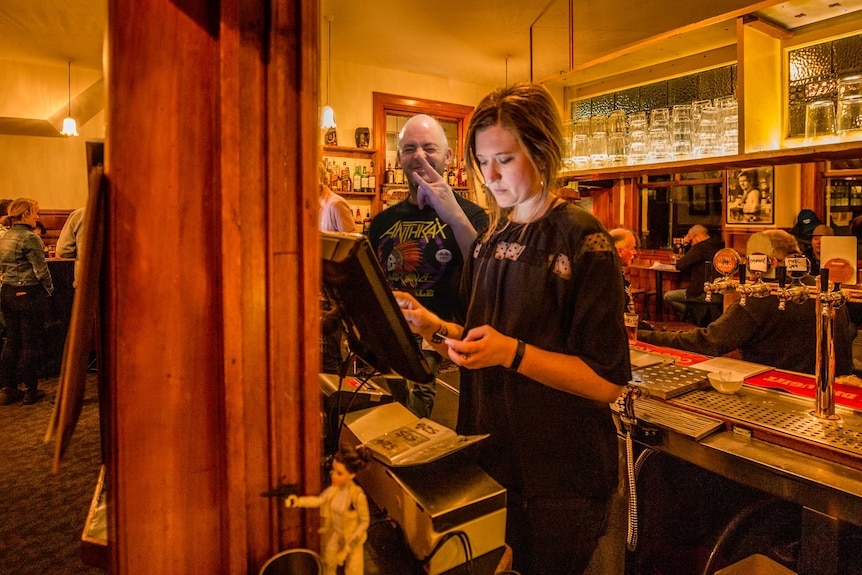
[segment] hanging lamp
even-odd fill
[[[77,128],[75,119],[71,116],[71,61],[68,64],[68,115],[64,120],[62,129],[60,133],[65,136],[78,136]]]
[[[327,71],[326,96],[326,105],[322,108],[321,115],[321,130],[336,129],[336,124],[333,110],[329,104],[330,84],[331,62],[331,40],[332,36],[331,31],[333,16],[327,16],[326,18],[328,22],[328,48]]]

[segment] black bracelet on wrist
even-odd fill
[[[434,333],[432,337],[429,341],[433,344],[438,344],[443,342],[448,335],[448,329],[444,322],[438,330]]]
[[[514,358],[509,368],[511,370],[517,372],[521,362],[524,356],[526,344],[522,340],[518,339],[516,351]]]

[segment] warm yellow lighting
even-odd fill
[[[321,114],[321,129],[332,129],[336,128],[336,124],[334,116],[334,112],[332,108],[328,105],[323,107]]]
[[[331,67],[331,52],[332,26],[333,16],[327,16],[326,18],[328,22],[328,47],[327,70],[326,103],[321,112],[321,130],[335,129],[337,127],[335,122],[333,109],[329,106],[329,91]]]
[[[78,136],[76,125],[76,121],[71,117],[66,117],[63,122],[63,127],[60,133],[65,136]]]
[[[79,135],[77,131],[76,122],[71,114],[71,61],[68,64],[68,115],[63,122],[63,127],[60,133],[65,136],[77,136]]]

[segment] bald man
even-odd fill
[[[442,126],[432,117],[418,114],[407,121],[399,134],[398,155],[409,189],[409,197],[376,215],[370,224],[368,237],[377,254],[391,287],[414,295],[420,303],[446,321],[463,320],[465,305],[458,296],[461,271],[467,253],[473,241],[488,226],[488,217],[482,207],[454,193],[444,176],[447,167],[454,159]],[[393,396],[420,417],[430,416],[436,394],[435,383],[427,384],[411,382],[408,394],[402,386],[403,380],[388,380]],[[435,351],[422,350],[435,372],[441,358]]]
[[[671,307],[682,319],[685,315],[687,301],[704,301],[705,296],[703,288],[705,282],[710,281],[716,276],[712,262],[716,252],[725,246],[719,238],[712,238],[705,226],[697,224],[689,229],[683,241],[684,244],[690,245],[689,249],[676,263],[676,268],[681,271],[688,272],[690,281],[686,288],[666,292],[663,297],[663,301]]]
[[[630,266],[632,261],[637,254],[636,246],[637,241],[633,232],[626,228],[616,228],[609,231],[619,257],[622,268]],[[623,269],[623,281],[626,294],[627,308],[628,313],[636,313],[636,309],[630,286],[630,282]]]

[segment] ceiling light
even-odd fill
[[[332,16],[327,16],[326,18],[328,22],[328,51],[327,72],[326,95],[326,103],[321,112],[321,129],[336,129],[336,124],[333,109],[329,106],[330,84],[331,62],[331,40],[332,36],[331,31],[332,22],[335,18]]]
[[[76,126],[76,122],[71,115],[71,62],[69,62],[68,67],[68,116],[64,119],[61,134],[65,136],[79,136]]]

